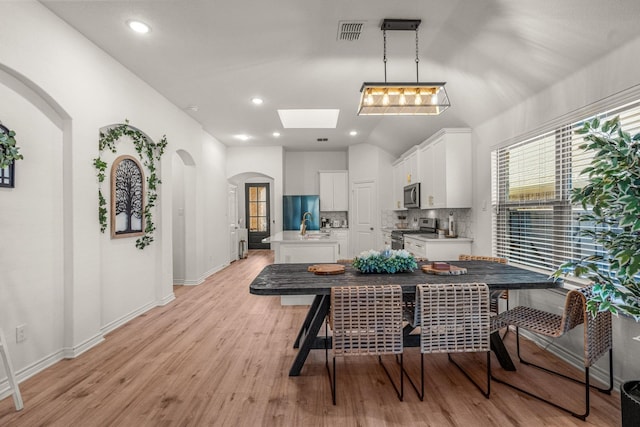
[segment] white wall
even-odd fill
[[[37,2],[0,2],[0,16],[9,17],[0,29],[0,72],[0,110],[0,120],[15,130],[25,157],[17,166],[18,187],[2,193],[0,199],[2,240],[13,243],[2,248],[11,252],[0,257],[0,327],[12,338],[17,324],[27,324],[27,341],[20,343],[10,342],[9,347],[20,381],[64,356],[72,357],[101,341],[104,333],[153,306],[169,302],[173,298],[172,279],[172,174],[174,153],[180,149],[192,159],[194,190],[191,198],[186,237],[193,264],[186,269],[199,278],[229,262],[228,243],[218,241],[226,238],[226,148],[204,132],[199,124]],[[101,127],[123,122],[125,118],[156,141],[166,134],[169,144],[159,166],[162,183],[154,216],[156,226],[155,241],[142,251],[136,248],[134,238],[111,239],[109,232],[101,235],[97,218],[97,182],[92,161],[98,154],[98,132]],[[131,143],[118,141],[118,155],[132,152]],[[108,183],[102,187],[108,200]],[[0,395],[6,390],[0,382]]]
[[[550,125],[562,123],[561,118],[576,111],[589,109],[590,105],[611,96],[621,97],[620,92],[627,91],[638,99],[640,92],[634,87],[640,85],[640,76],[637,72],[640,66],[640,39],[636,39],[612,52],[606,57],[583,69],[561,82],[487,122],[475,127],[473,133],[474,155],[474,201],[473,206],[475,230],[474,234],[473,253],[490,254],[492,249],[491,244],[491,202],[490,153],[493,147],[510,139],[549,127]],[[614,368],[618,379],[640,379],[640,366],[634,356],[640,352],[640,342],[630,338],[640,335],[640,325],[627,319],[614,319]],[[564,295],[549,291],[537,291],[535,292],[521,292],[520,302],[559,312],[563,302]],[[570,350],[569,357],[580,355],[582,343],[581,331],[574,331],[572,337],[562,341],[564,349]],[[488,208],[482,210],[486,199]]]
[[[283,170],[284,152],[282,146],[270,146],[268,147],[229,147],[227,150],[227,156],[226,173],[227,179],[233,180],[236,176],[253,176],[258,173],[274,180],[271,186],[271,218],[272,222],[271,227],[271,234],[282,231],[282,222]],[[242,177],[242,181],[232,181],[239,185],[238,191],[239,213],[239,218],[244,218],[244,188],[243,184],[246,180]]]
[[[318,171],[323,170],[347,170],[348,166],[347,155],[347,151],[308,152],[286,151],[284,155],[284,195],[319,195],[319,178]]]

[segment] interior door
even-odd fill
[[[239,255],[238,250],[238,216],[237,193],[237,185],[228,185],[228,213],[229,233],[230,237],[229,242],[230,248],[230,261],[232,262],[238,259]]]
[[[248,230],[248,249],[270,249],[270,243],[262,243],[262,239],[270,236],[270,208],[269,183],[245,183],[246,222]]]
[[[377,210],[376,185],[375,181],[362,181],[358,182],[354,182],[353,189],[352,217],[351,221],[353,249],[352,253],[356,255],[363,251],[374,249],[378,249],[377,238],[378,231],[377,229],[378,219]]]

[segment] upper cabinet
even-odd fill
[[[320,205],[320,211],[348,211],[348,171],[319,171]]]
[[[472,204],[472,188],[471,131],[467,129],[444,129],[421,144],[418,150],[419,178],[421,185],[421,209],[450,208],[470,208]]]
[[[403,188],[408,185],[419,182],[419,169],[418,146],[414,146],[408,151],[398,160],[393,165],[393,201],[392,205],[394,210],[404,210],[404,203]]]

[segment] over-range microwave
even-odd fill
[[[404,187],[404,208],[420,208],[420,183],[413,183],[415,184],[408,185]]]

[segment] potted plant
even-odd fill
[[[16,144],[15,136],[15,132],[13,130],[9,130],[4,127],[0,125],[0,169],[10,166],[15,160],[22,159],[23,157],[19,152],[19,148]]]
[[[578,220],[591,223],[594,227],[580,230],[579,235],[591,239],[604,250],[602,255],[593,255],[565,263],[554,273],[555,278],[573,271],[574,276],[587,278],[595,284],[593,295],[587,302],[587,309],[596,316],[598,312],[609,311],[614,314],[624,314],[640,322],[640,133],[633,136],[622,130],[618,116],[602,123],[597,118],[587,123],[577,132],[584,135],[585,142],[580,148],[593,153],[592,162],[581,172],[588,177],[586,186],[572,189],[571,202],[582,205],[585,213],[579,215]],[[621,385],[623,427],[628,422],[635,423],[640,417],[640,381],[632,381]]]

